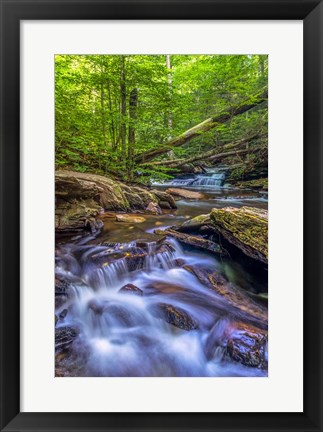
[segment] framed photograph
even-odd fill
[[[171,1],[16,1],[0,0],[1,4],[1,350],[1,430],[103,431],[138,430],[322,431],[322,126],[322,1]]]

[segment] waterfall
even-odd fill
[[[202,174],[189,174],[181,175],[171,180],[163,182],[153,182],[152,184],[155,186],[168,186],[179,187],[200,188],[212,189],[221,188],[223,185],[226,177],[227,169],[225,166],[220,166],[218,167],[206,168],[205,170],[206,172]]]

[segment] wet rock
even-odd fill
[[[132,294],[136,295],[141,296],[143,295],[143,291],[141,289],[134,285],[130,283],[125,285],[118,291],[121,293]]]
[[[93,255],[90,259],[94,266],[100,266],[104,268],[111,265],[113,266],[117,265],[119,260],[123,261],[128,271],[133,271],[145,268],[147,262],[146,260],[148,256],[152,257],[159,254],[171,253],[174,251],[173,246],[166,242],[161,243],[159,242],[148,242],[146,243],[140,243],[143,247],[138,247],[137,245],[125,248],[115,252],[108,249],[105,251]]]
[[[93,299],[88,302],[88,308],[94,312],[94,314],[99,315],[100,315],[106,310],[109,303],[107,300],[106,300]]]
[[[228,357],[232,360],[240,363],[246,366],[259,368],[263,369],[267,369],[267,350],[268,334],[266,330],[255,327],[251,325],[240,322],[233,322],[226,319],[221,319],[214,325],[209,334],[205,344],[205,354],[208,360],[210,360],[219,355],[223,358]]]
[[[131,214],[117,214],[116,217],[116,221],[120,222],[131,223],[142,223],[146,221],[147,220],[143,217]]]
[[[227,281],[225,277],[221,275],[218,271],[214,271],[209,269],[199,268],[198,266],[184,265],[183,268],[196,276],[199,281],[205,286],[218,294],[222,300],[224,300],[230,308],[230,313],[250,323],[265,329],[267,328],[268,318],[268,312],[266,308],[253,300],[246,292]]]
[[[62,320],[64,320],[67,315],[68,311],[68,309],[64,309],[59,315],[59,318]]]
[[[55,278],[55,295],[66,295],[70,284],[63,278],[56,275]]]
[[[211,213],[211,218],[212,224],[216,231],[226,239],[227,241],[235,246],[248,256],[258,261],[268,264],[268,212],[267,210],[250,207],[233,208],[232,206],[220,209],[213,209]]]
[[[60,308],[67,302],[68,298],[70,283],[61,277],[57,276],[55,276],[55,309],[59,309]]]
[[[173,283],[166,282],[160,281],[154,281],[147,286],[148,290],[153,290],[153,294],[154,293],[173,294],[185,291],[185,289],[183,286]]]
[[[162,213],[162,211],[160,207],[156,203],[152,202],[150,202],[146,208],[146,212],[147,211],[153,214],[158,215]]]
[[[178,197],[188,199],[205,199],[206,197],[206,195],[200,192],[188,190],[187,189],[175,188],[170,188],[166,190],[166,193],[168,193],[176,197]]]
[[[176,259],[175,258],[175,262],[176,266],[181,267],[183,267],[185,264],[185,260],[180,258]]]
[[[233,360],[241,363],[246,366],[261,368],[267,368],[267,349],[268,337],[267,333],[254,327],[247,326],[243,324],[240,324],[232,328],[228,337],[225,353]]]
[[[172,209],[172,207],[168,202],[164,201],[160,201],[159,204],[159,205],[161,209],[170,210]]]
[[[155,305],[151,310],[153,315],[164,320],[168,323],[173,325],[181,329],[188,331],[193,330],[198,328],[198,323],[193,319],[190,316],[186,311],[181,308],[173,306],[169,304],[161,303]]]
[[[137,239],[135,243],[137,247],[142,248],[148,251],[152,250],[163,243],[165,241],[166,237],[161,237],[157,235],[148,233],[145,233],[145,235],[143,238]]]
[[[219,244],[212,241],[204,238],[200,236],[187,234],[185,233],[179,232],[175,229],[169,228],[165,230],[156,229],[154,232],[159,235],[164,235],[169,236],[175,238],[181,242],[188,244],[192,246],[200,248],[217,253],[225,254],[225,251],[221,248]]]
[[[154,189],[150,191],[156,196],[159,206],[163,209],[175,209],[177,208],[176,203],[172,195],[164,191]]]
[[[68,298],[68,296],[64,295],[55,295],[55,310],[59,309],[67,302]]]
[[[58,348],[65,347],[71,344],[75,339],[78,335],[78,331],[75,327],[69,326],[65,326],[63,327],[59,327],[55,329],[55,346],[56,350]]]

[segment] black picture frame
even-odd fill
[[[1,149],[0,159],[1,175],[1,198],[0,221],[1,247],[0,251],[1,295],[0,303],[1,309],[1,395],[1,431],[193,431],[319,431],[323,431],[322,366],[322,311],[322,191],[323,88],[322,83],[323,51],[323,3],[316,0],[195,0],[92,0],[0,0],[1,14]],[[31,20],[142,19],[218,19],[303,20],[304,30],[304,323],[304,413],[54,413],[20,412],[20,279],[19,268],[20,232],[20,149],[19,145],[20,77],[20,20]]]

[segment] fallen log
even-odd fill
[[[213,149],[193,157],[184,159],[178,159],[168,160],[153,162],[149,163],[149,165],[154,166],[162,165],[163,166],[168,166],[172,168],[180,167],[180,166],[198,161],[205,159],[206,161],[210,157],[214,156],[213,160],[220,158],[228,157],[234,155],[239,152],[241,153],[241,150],[235,151],[222,151],[225,149],[229,149],[239,147],[259,137],[259,135],[253,135],[253,136],[238,140],[232,142],[227,144],[220,148]],[[248,149],[243,149],[242,153],[246,151]]]
[[[137,164],[147,163],[156,157],[168,152],[173,148],[181,146],[185,144],[194,138],[201,135],[201,134],[229,121],[233,117],[246,112],[264,102],[268,96],[268,92],[267,90],[260,94],[259,94],[252,98],[252,102],[248,102],[237,106],[231,107],[217,115],[213,117],[209,118],[190,129],[184,132],[180,135],[170,140],[164,145],[156,149],[152,150],[136,155],[134,159]]]
[[[212,241],[203,238],[198,236],[178,232],[173,229],[169,228],[165,230],[155,230],[154,233],[160,235],[167,235],[176,239],[186,244],[204,249],[212,252],[221,254],[225,254],[225,252],[220,246],[220,245]]]

